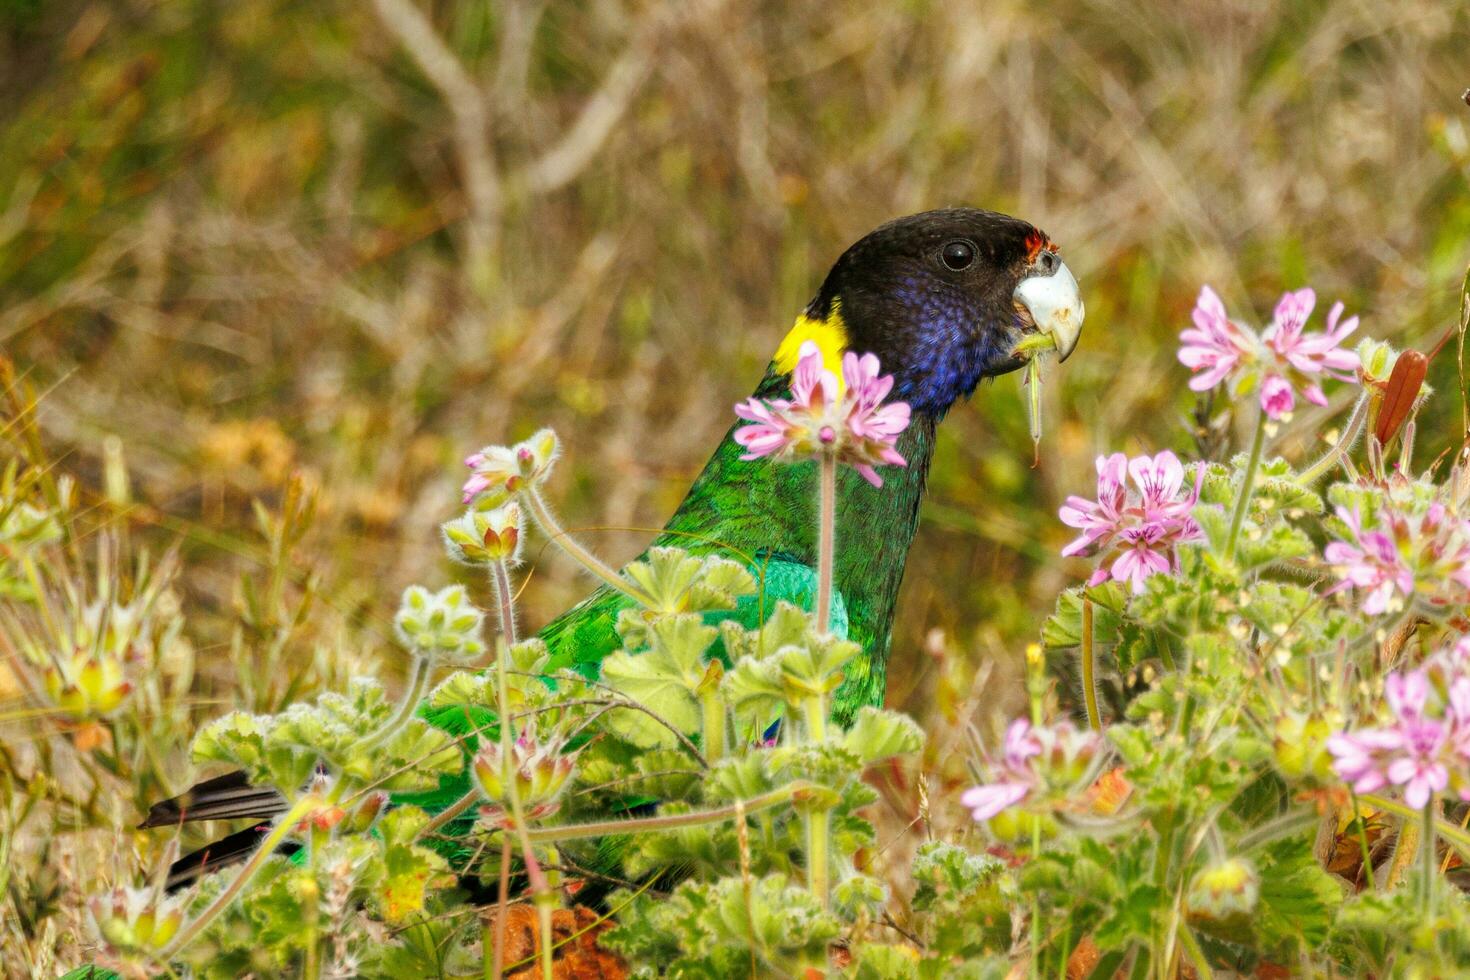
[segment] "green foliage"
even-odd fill
[[[353,680],[345,694],[330,692],[320,695],[314,705],[296,704],[277,716],[258,716],[235,711],[202,728],[193,747],[195,759],[202,762],[223,762],[245,770],[253,781],[291,790],[305,785],[320,761],[360,785],[379,777],[378,788],[407,791],[430,789],[438,784],[439,775],[459,772],[463,761],[458,745],[445,733],[418,719],[408,719],[379,743],[371,742],[396,709],[377,682],[363,678]]]

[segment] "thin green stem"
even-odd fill
[[[429,678],[432,671],[432,659],[422,653],[416,653],[408,685],[393,716],[384,724],[365,738],[364,743],[367,747],[378,745],[397,733],[414,715],[427,690]]]
[[[1367,419],[1371,397],[1369,389],[1365,388],[1363,393],[1357,401],[1347,424],[1337,443],[1317,460],[1302,471],[1297,478],[1297,483],[1308,487],[1325,474],[1343,457],[1351,451],[1361,434]]]
[[[1434,823],[1437,836],[1461,853],[1463,859],[1470,863],[1470,832],[1452,822],[1437,818]],[[1420,816],[1421,812],[1400,801],[1375,794],[1362,794],[1359,799],[1375,808],[1407,818],[1415,818]]]
[[[819,458],[819,516],[818,577],[816,603],[816,628],[819,634],[825,634],[829,631],[832,593],[835,544],[835,506],[837,461],[834,453],[824,451]]]
[[[652,599],[630,583],[614,569],[593,554],[562,528],[535,486],[531,486],[521,492],[519,496],[544,533],[570,556],[606,585],[644,606],[652,605]]]
[[[168,945],[156,956],[159,963],[168,961],[195,939],[220,913],[224,911],[247,886],[285,838],[307,814],[320,805],[320,801],[316,796],[309,794],[300,798],[278,822],[231,881],[201,913],[185,925]]]
[[[1438,876],[1435,864],[1436,858],[1435,839],[1436,841],[1435,815],[1437,800],[1432,794],[1424,807],[1421,845],[1422,903],[1422,911],[1427,920],[1435,915],[1436,884]]]
[[[803,700],[804,717],[808,732],[809,740],[813,743],[820,743],[826,740],[826,716],[825,699],[818,695],[812,695]]]
[[[415,835],[415,839],[420,839],[432,835],[473,807],[482,798],[478,789],[473,788],[448,807],[438,813]]]
[[[1089,725],[1095,731],[1101,731],[1102,727],[1096,689],[1095,670],[1094,610],[1091,600],[1084,597],[1082,607],[1081,630],[1081,669],[1084,700]]]
[[[710,691],[701,697],[703,744],[702,749],[707,760],[712,763],[724,757],[726,750],[726,716],[724,703],[717,691]]]
[[[540,920],[540,944],[543,980],[553,980],[553,938],[551,934],[551,918],[556,899],[535,856],[512,762],[512,745],[508,686],[506,672],[509,650],[503,639],[498,649],[496,672],[502,771],[502,783],[508,790],[514,830],[520,840],[523,860]]]
[[[311,908],[304,912],[305,924],[305,961],[303,967],[303,980],[319,980],[322,968],[321,959],[321,938],[319,925],[320,913],[320,896],[318,892],[310,900]],[[314,874],[317,870],[316,863],[328,839],[328,831],[313,823],[310,828],[308,838],[308,848],[309,866]]]
[[[1371,892],[1376,890],[1376,881],[1373,872],[1370,847],[1356,792],[1350,786],[1349,793],[1353,808],[1353,819],[1357,826],[1357,835],[1361,851],[1363,874],[1367,890]]]
[[[1032,953],[1030,963],[1030,974],[1033,978],[1040,976],[1042,936],[1040,894],[1033,893],[1031,906],[1031,941]],[[1035,815],[1032,820],[1031,849],[1030,860],[1034,862],[1038,859],[1040,851],[1041,831],[1040,815]]]
[[[514,613],[514,594],[506,561],[502,558],[491,563],[491,579],[496,595],[501,631],[509,647],[517,644],[516,627]]]
[[[1208,960],[1188,924],[1181,923],[1178,932],[1179,939],[1200,980],[1213,980],[1213,972],[1208,964]]]
[[[556,842],[617,834],[656,832],[720,822],[736,818],[740,812],[752,814],[789,802],[811,788],[806,782],[796,782],[778,788],[736,804],[700,811],[671,814],[635,819],[617,819],[584,823],[531,828],[525,833],[533,843]]]
[[[1227,557],[1233,561],[1238,540],[1253,494],[1256,475],[1264,443],[1267,416],[1262,410],[1259,414],[1244,474],[1233,514],[1226,544]]]
[[[496,928],[494,940],[493,967],[493,980],[499,980],[503,975],[507,924],[506,920],[509,890],[510,863],[512,854],[511,841],[508,834],[502,834],[501,860],[497,904]]]
[[[807,866],[808,890],[823,909],[828,906],[829,885],[830,815],[828,810],[822,809],[806,814]]]

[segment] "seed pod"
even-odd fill
[[[1420,391],[1427,372],[1428,361],[1423,353],[1412,350],[1404,350],[1399,356],[1387,382],[1375,429],[1375,435],[1380,444],[1386,445],[1399,430],[1409,415]]]

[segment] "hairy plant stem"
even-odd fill
[[[1436,834],[1461,855],[1462,860],[1470,864],[1470,833],[1452,822],[1436,817],[1434,824]],[[1392,813],[1411,820],[1422,815],[1421,811],[1411,808],[1407,804],[1395,799],[1375,794],[1361,794],[1358,799],[1377,809]],[[1418,825],[1413,825],[1412,832],[1417,838],[1419,830]]]
[[[703,754],[708,762],[713,763],[723,758],[726,752],[726,718],[724,704],[717,691],[711,691],[701,696],[703,747]]]
[[[364,743],[367,747],[378,745],[395,735],[414,715],[420,702],[426,693],[433,664],[432,658],[421,651],[415,651],[413,666],[408,685],[393,716],[385,723],[365,738]]]
[[[171,942],[156,955],[157,962],[164,963],[171,959],[196,938],[246,888],[284,839],[306,815],[320,806],[321,800],[314,794],[306,794],[296,801],[259,845],[234,878],[199,915],[183,926]]]
[[[1371,401],[1370,391],[1366,388],[1357,401],[1347,424],[1337,443],[1317,460],[1302,471],[1296,479],[1299,484],[1309,487],[1325,474],[1352,450],[1361,434],[1366,422]]]
[[[523,502],[546,536],[587,570],[609,587],[646,607],[654,604],[652,598],[630,583],[614,569],[593,554],[562,528],[535,486],[530,486],[519,493],[518,498]]]
[[[1102,726],[1097,698],[1095,675],[1095,656],[1094,613],[1092,601],[1084,596],[1082,605],[1081,624],[1081,669],[1084,700],[1089,725],[1093,730],[1101,732]]]
[[[1040,977],[1042,936],[1040,896],[1033,893],[1031,904],[1030,940],[1031,946],[1030,975],[1034,977]],[[1036,861],[1039,857],[1041,842],[1041,830],[1040,815],[1035,815],[1032,820],[1031,847],[1030,861]]]
[[[473,788],[449,806],[438,813],[415,835],[415,840],[430,836],[463,814],[482,799],[478,789]]]
[[[305,948],[306,958],[303,967],[303,980],[319,980],[322,970],[320,945],[321,939],[319,927],[320,909],[320,895],[316,895],[305,923],[306,935]],[[317,865],[322,849],[329,840],[329,834],[327,830],[313,823],[309,829],[308,844],[309,867],[315,874],[318,870]]]
[[[1349,795],[1353,810],[1353,819],[1357,826],[1357,835],[1360,847],[1363,877],[1367,890],[1371,892],[1376,891],[1376,882],[1373,872],[1370,847],[1358,797],[1355,791],[1349,786]]]
[[[533,843],[556,842],[617,834],[656,832],[725,821],[734,818],[740,813],[752,814],[788,803],[812,789],[811,784],[799,780],[736,804],[706,810],[632,819],[621,819],[533,828],[527,830],[526,835]]]
[[[506,918],[509,890],[510,864],[512,853],[511,839],[507,833],[502,836],[501,861],[498,886],[496,927],[494,940],[493,965],[493,980],[500,980],[504,971],[505,944],[507,925]]]
[[[1267,417],[1262,409],[1259,413],[1246,466],[1231,522],[1226,544],[1227,558],[1234,560],[1238,539],[1253,495],[1256,476],[1263,448]]]
[[[829,887],[830,815],[826,807],[805,811],[808,890],[823,909],[828,905]],[[825,698],[819,695],[812,695],[804,700],[804,710],[808,736],[812,744],[822,744],[826,737],[826,713]]]
[[[829,633],[835,544],[835,503],[837,463],[835,453],[825,451],[819,458],[819,502],[818,580],[816,602],[816,627],[818,634]]]
[[[502,771],[501,779],[509,794],[514,829],[520,840],[523,859],[540,921],[539,940],[543,980],[553,980],[554,972],[552,925],[552,914],[556,899],[535,857],[512,763],[512,746],[506,666],[509,652],[508,644],[502,641],[497,652],[497,692]]]
[[[1436,884],[1438,875],[1435,865],[1435,842],[1436,838],[1435,819],[1435,812],[1437,808],[1437,799],[1432,795],[1423,808],[1421,851],[1421,870],[1422,878],[1421,907],[1425,918],[1432,918],[1435,913]]]
[[[506,560],[502,558],[492,562],[490,568],[490,577],[496,596],[501,632],[505,639],[507,646],[514,646],[517,641],[513,602],[514,596]]]

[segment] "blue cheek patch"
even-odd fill
[[[986,366],[996,360],[1000,353],[996,342],[1001,324],[981,324],[978,338],[972,334],[975,312],[955,297],[935,294],[931,286],[927,289],[912,277],[903,282],[896,295],[910,310],[920,326],[916,349],[910,353],[907,367],[895,386],[895,394],[909,403],[914,410],[941,416],[956,401],[971,394],[981,379]]]

